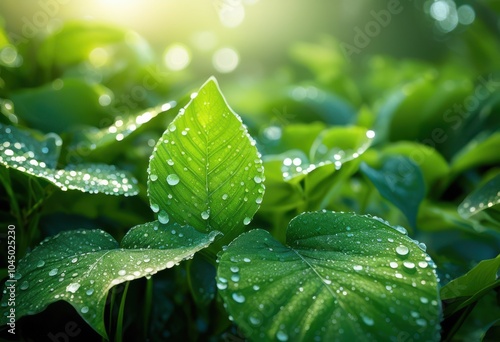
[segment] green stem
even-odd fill
[[[454,323],[445,338],[444,341],[451,341],[454,335],[455,335],[474,308],[476,306],[477,302],[474,303],[466,307],[458,314],[460,316],[455,319],[454,318]]]
[[[125,285],[123,293],[121,297],[121,300],[118,314],[116,331],[115,338],[115,342],[122,342],[123,340],[123,320],[125,304],[127,295],[128,289],[130,282],[126,282]]]
[[[21,211],[15,195],[11,185],[9,170],[5,168],[0,168],[0,180],[4,187],[10,200],[11,208],[12,215],[16,218],[19,228],[23,230],[23,224],[21,216]]]
[[[151,314],[152,307],[153,287],[153,281],[152,277],[146,280],[146,288],[145,301],[143,317],[143,326],[144,332],[143,339],[147,341],[149,330],[149,322]]]
[[[113,325],[113,310],[116,294],[116,287],[113,287],[111,290],[110,304],[109,308],[109,318],[108,327],[109,331],[112,331]]]

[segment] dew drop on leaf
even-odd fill
[[[235,292],[235,293],[232,294],[232,297],[235,302],[240,303],[244,303],[245,301],[245,297],[241,294]]]
[[[66,288],[66,290],[67,292],[76,293],[77,290],[79,289],[80,285],[79,283],[73,283],[69,284]]]
[[[283,342],[288,341],[288,335],[284,332],[280,330],[276,333],[276,337],[278,340]]]
[[[396,253],[400,256],[407,256],[409,252],[409,251],[408,247],[404,246],[405,245],[401,245],[396,248]]]
[[[247,225],[251,222],[251,218],[247,217],[245,217],[243,221],[244,226],[245,225]]]
[[[207,211],[203,211],[201,214],[202,219],[204,220],[208,220],[210,216],[210,213]]]
[[[25,290],[28,289],[29,285],[30,284],[26,281],[25,281],[21,284],[20,288],[21,290]]]
[[[45,261],[43,260],[39,260],[37,264],[37,267],[43,267],[45,265]]]
[[[156,181],[158,178],[159,177],[155,174],[151,174],[150,177],[151,181]]]
[[[179,175],[173,174],[169,174],[166,179],[168,184],[172,186],[174,186],[178,184],[180,180],[178,176]]]
[[[89,309],[89,307],[85,306],[83,307],[82,307],[80,311],[85,314],[86,313],[88,313]]]
[[[58,273],[58,269],[56,268],[55,268],[50,271],[49,272],[49,276],[54,276]]]
[[[155,203],[152,203],[150,206],[151,210],[155,213],[157,213],[159,210],[159,205]]]
[[[168,213],[166,211],[162,210],[158,215],[158,219],[160,223],[165,224],[167,224],[168,223],[170,218],[169,217]]]

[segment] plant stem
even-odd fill
[[[146,280],[146,288],[145,301],[143,317],[143,326],[144,332],[143,339],[147,341],[149,330],[149,322],[151,314],[152,307],[153,287],[153,281],[152,277]]]
[[[115,338],[115,342],[122,342],[123,338],[123,323],[124,309],[127,295],[128,289],[130,282],[126,282],[125,285],[123,293],[121,297],[121,300],[118,314],[116,331]]]

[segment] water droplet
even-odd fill
[[[426,304],[430,301],[425,297],[420,297],[420,299],[421,303]]]
[[[398,263],[396,262],[390,262],[390,264],[389,264],[391,268],[396,269],[398,267]]]
[[[249,320],[251,324],[256,326],[261,324],[261,319],[254,314],[252,314],[249,316]]]
[[[118,274],[121,276],[125,275],[127,272],[125,270],[121,270],[117,272],[119,273]]]
[[[89,307],[85,306],[83,307],[82,307],[80,311],[82,312],[80,313],[88,313],[89,309]]]
[[[217,288],[220,290],[225,290],[227,288],[227,284],[225,283],[219,283],[219,281],[217,284]]]
[[[251,222],[251,218],[247,217],[245,217],[243,221],[244,226],[245,225],[247,225]]]
[[[428,265],[429,264],[425,261],[421,261],[418,263],[419,267],[424,268],[426,268]]]
[[[354,268],[353,269],[356,271],[360,271],[364,268],[360,265],[356,265],[352,267]]]
[[[168,184],[172,186],[174,186],[178,184],[180,180],[178,176],[179,175],[173,174],[169,174],[166,179]]]
[[[58,269],[56,268],[55,268],[50,271],[49,272],[49,276],[54,276],[58,273]]]
[[[414,263],[409,261],[405,261],[403,264],[404,267],[408,270],[413,270],[415,269],[415,265]]]
[[[239,271],[239,267],[237,266],[231,266],[230,268],[231,272],[235,273]]]
[[[204,220],[208,220],[210,216],[210,215],[209,211],[203,211],[201,214],[202,219]]]
[[[159,205],[155,203],[152,203],[150,206],[151,210],[155,213],[157,213],[159,210]]]
[[[86,294],[89,296],[93,294],[94,293],[94,289],[90,289],[86,291]]]
[[[279,330],[276,334],[276,337],[278,340],[283,342],[288,341],[288,335],[283,331]]]
[[[79,260],[77,258],[73,258],[71,261],[73,263],[75,263]]]
[[[175,124],[171,123],[168,128],[169,130],[169,131],[173,132],[177,129],[176,128]]]
[[[25,290],[28,289],[29,285],[28,281],[24,281],[21,285],[20,288],[21,290]]]
[[[232,294],[232,297],[235,302],[240,303],[244,303],[245,301],[245,297],[241,294],[235,292],[235,293]]]
[[[374,324],[374,320],[371,318],[367,316],[363,315],[361,315],[361,317],[364,323],[369,326],[373,326]]]
[[[157,180],[158,178],[159,177],[155,174],[151,174],[150,177],[151,181],[153,181],[153,182]]]
[[[256,184],[260,184],[262,182],[262,178],[260,176],[256,176],[255,175],[254,180]]]
[[[228,196],[227,194],[223,194],[222,197],[223,200],[227,200]]]
[[[247,263],[251,262],[251,259],[245,257],[243,260],[243,261]]]
[[[169,221],[169,214],[165,211],[163,210],[162,209],[158,215],[158,221],[163,224],[167,224]]]
[[[43,267],[45,265],[45,261],[43,260],[39,260],[37,264],[37,267]]]
[[[66,290],[67,292],[76,293],[77,290],[79,289],[80,285],[79,283],[73,283],[69,284],[66,288]]]
[[[174,165],[174,161],[172,159],[168,159],[167,162],[168,165],[173,166]]]
[[[176,263],[172,261],[168,261],[166,264],[167,269],[168,268],[172,268],[175,264]]]
[[[328,285],[329,285],[333,282],[331,280],[327,279],[323,279],[323,282]]]
[[[396,248],[396,253],[400,256],[407,256],[409,252],[409,251],[408,247],[404,246],[405,245],[401,245]]]

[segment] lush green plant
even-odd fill
[[[124,340],[177,338],[201,339],[246,338],[253,340],[407,340],[492,339],[498,337],[500,308],[497,301],[500,239],[499,92],[494,73],[476,80],[452,62],[441,74],[425,63],[404,62],[393,76],[395,60],[375,56],[360,75],[345,63],[330,40],[317,45],[296,44],[291,56],[307,70],[310,80],[264,81],[250,94],[237,87],[225,90],[244,114],[242,119],[229,107],[214,77],[208,80],[173,118],[169,111],[177,102],[160,103],[173,96],[181,103],[186,101],[180,85],[172,91],[164,79],[135,103],[136,109],[124,111],[118,97],[151,79],[151,57],[138,47],[145,42],[113,26],[73,22],[40,42],[35,58],[18,46],[25,68],[8,65],[1,70],[10,87],[2,90],[0,176],[9,210],[2,210],[2,224],[16,226],[18,264],[14,278],[6,281],[1,310],[1,324],[9,324],[9,284],[16,283],[15,316],[21,326],[33,315],[58,315],[50,310],[63,300],[73,307],[57,306],[66,314],[80,317],[91,327],[84,338]],[[106,68],[92,64],[88,53],[98,46],[109,46],[122,60]],[[467,111],[448,111],[468,97],[480,104]],[[46,104],[54,104],[50,116],[40,120]],[[82,107],[75,109],[72,100],[83,97]],[[113,93],[117,104],[107,107]],[[7,265],[1,275],[9,276]],[[180,77],[179,83],[193,81]]]

